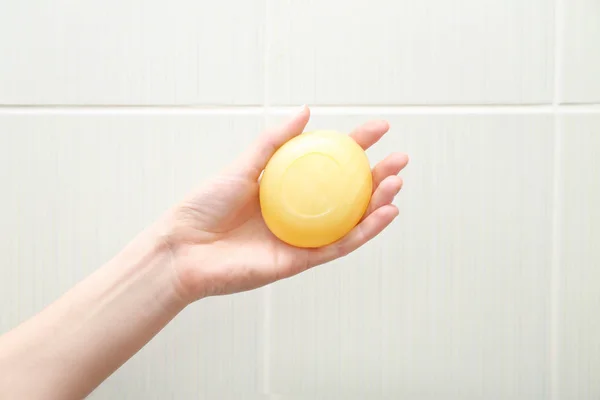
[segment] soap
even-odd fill
[[[305,248],[318,248],[332,243],[342,238],[356,226],[363,216],[368,206],[372,192],[372,175],[368,158],[363,149],[348,135],[333,131],[314,131],[300,134],[287,142],[278,149],[268,162],[261,177],[259,194],[261,211],[265,222],[270,231],[278,238],[289,245]]]

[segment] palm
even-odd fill
[[[258,192],[258,176],[275,149],[294,135],[300,133],[308,120],[308,112],[285,125],[265,148],[256,150],[243,157],[227,171],[218,176],[194,194],[177,209],[179,231],[176,261],[176,267],[181,273],[183,285],[196,297],[225,294],[253,289],[296,274],[314,266],[342,256],[360,246],[377,234],[390,223],[397,213],[397,209],[389,204],[400,189],[402,182],[396,175],[407,163],[406,155],[392,154],[373,169],[374,191],[371,202],[364,219],[349,235],[338,242],[320,249],[304,249],[291,246],[281,241],[270,232],[261,215]],[[365,149],[378,140],[387,130],[387,124],[370,124],[357,129],[351,136]]]
[[[308,267],[310,250],[293,247],[281,241],[270,232],[262,218],[258,196],[258,183],[240,176],[223,174],[207,184],[180,207],[179,219],[184,221],[183,225],[190,228],[185,234],[187,243],[179,249],[179,268],[195,271],[194,281],[203,282],[209,279],[215,282],[225,282],[228,276],[238,276],[239,278],[224,285],[212,284],[211,295],[232,293],[257,288],[285,276],[287,271]],[[214,261],[204,259],[209,252]],[[212,251],[207,252],[209,245]]]

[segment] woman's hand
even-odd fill
[[[281,241],[269,231],[262,217],[259,202],[259,177],[269,159],[278,148],[293,137],[302,133],[309,119],[310,112],[305,106],[300,112],[283,125],[260,136],[254,145],[225,171],[208,182],[171,211],[169,221],[170,228],[167,239],[182,294],[189,302],[203,297],[228,294],[254,289],[281,279],[295,275],[312,267],[341,257],[355,250],[377,235],[392,222],[399,210],[391,203],[402,187],[402,179],[396,175],[407,165],[408,156],[398,153],[392,153],[373,168],[373,191],[372,199],[364,218],[350,233],[336,243],[317,249],[296,248]],[[389,129],[388,123],[381,121],[373,121],[358,128],[349,135],[365,150],[377,142]]]
[[[305,108],[284,125],[261,136],[253,146],[226,170],[167,213],[163,218],[143,232],[111,260],[41,312],[0,337],[0,397],[24,399],[82,399],[108,376],[138,351],[189,303],[203,297],[249,290],[296,274],[316,265],[341,257],[356,249],[381,232],[399,213],[391,203],[401,187],[403,181],[395,175],[407,164],[407,156],[400,154],[391,154],[373,169],[374,193],[364,219],[345,237],[336,243],[319,249],[303,249],[290,246],[277,239],[267,228],[262,218],[259,205],[259,176],[275,150],[292,137],[301,133],[309,119],[309,110]],[[372,122],[357,129],[350,135],[365,149],[379,140],[389,127],[385,122]]]

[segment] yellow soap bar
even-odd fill
[[[266,165],[260,184],[260,204],[263,217],[270,231],[281,240],[293,246],[309,248],[321,247],[334,242],[346,235],[360,220],[368,207],[372,191],[372,176],[369,161],[363,149],[348,135],[331,131],[317,131],[302,134],[292,139],[279,148]]]

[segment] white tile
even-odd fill
[[[457,1],[435,0],[376,0],[368,2],[360,0],[287,0],[268,0],[268,56],[269,100],[274,104],[419,104],[548,103],[552,100],[553,22],[553,0],[461,0]]]
[[[189,0],[160,1],[154,0],[111,0],[96,2],[23,0],[0,3],[0,104],[260,104],[263,96],[263,47],[264,0],[225,0],[212,2]]]
[[[600,103],[600,8],[600,2],[596,0],[565,0],[563,6],[564,10],[563,17],[564,29],[562,57],[564,72],[561,80],[563,87],[562,102],[569,103]]]
[[[424,115],[388,117],[393,129],[369,154],[373,163],[392,150],[410,153],[411,162],[404,174],[405,186],[397,201],[401,215],[384,234],[352,256],[274,285],[271,308],[271,393],[309,398],[470,399],[543,399],[549,396],[548,341],[552,211],[553,121],[551,116],[503,115],[456,116]],[[348,130],[366,118],[342,116],[314,116],[310,128]]]
[[[562,120],[563,140],[563,178],[561,183],[562,201],[562,242],[559,281],[559,349],[557,363],[559,367],[559,398],[564,399],[590,400],[600,398],[600,208],[600,162],[597,155],[600,150],[600,115],[592,116],[567,116]]]
[[[8,115],[0,113],[0,227],[0,253],[3,257],[0,272],[0,332],[6,331],[48,304],[78,281],[102,265],[138,232],[186,193],[221,168],[247,145],[262,128],[262,116],[240,116],[66,115]],[[259,325],[260,292],[251,292],[235,296],[208,299],[190,307],[101,387],[93,398],[204,399],[241,398],[240,394],[252,394],[258,392],[256,372],[258,362],[257,331]]]

